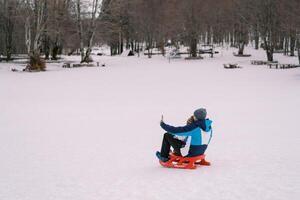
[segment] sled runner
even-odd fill
[[[192,157],[187,157],[177,156],[173,154],[170,154],[170,158],[168,161],[164,162],[160,160],[159,161],[160,164],[164,167],[171,168],[190,169],[196,169],[197,167],[197,165],[204,165],[209,166],[210,164],[209,162],[205,161],[205,155],[203,155]]]

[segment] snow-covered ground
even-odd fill
[[[0,63],[0,200],[117,200],[121,199],[140,200],[168,199],[177,200],[242,200],[295,200],[300,198],[300,130],[299,126],[300,106],[300,68],[282,70],[270,69],[266,66],[254,66],[249,64],[252,59],[265,59],[265,52],[247,49],[253,56],[249,58],[232,57],[232,50],[223,50],[214,58],[207,57],[203,60],[187,61],[183,59],[173,60],[169,63],[167,59],[157,55],[150,59],[143,57],[94,57],[101,62],[106,63],[106,67],[65,69],[59,64],[49,64],[47,72],[35,73],[11,72],[10,68],[21,68],[21,65]],[[207,108],[209,116],[213,121],[214,137],[206,153],[208,160],[212,162],[212,167],[201,167],[195,170],[181,170],[162,168],[155,157],[155,151],[160,149],[163,132],[159,125],[160,118],[163,113],[166,122],[173,125],[184,125],[187,118],[199,107]],[[275,59],[282,63],[297,63],[297,59],[276,54]],[[239,63],[244,68],[238,69],[223,69],[223,63]],[[79,59],[73,57],[65,59]]]

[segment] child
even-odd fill
[[[187,125],[182,127],[174,127],[164,123],[163,118],[162,119],[160,125],[167,133],[164,134],[161,150],[160,152],[156,152],[156,155],[161,161],[166,162],[169,160],[170,147],[173,147],[175,155],[181,155],[180,149],[184,146],[186,141],[187,137],[191,136],[191,143],[189,147],[189,151],[187,157],[192,157],[196,156],[203,155],[207,147],[210,142],[212,135],[212,129],[211,127],[212,121],[206,118],[207,113],[205,108],[200,108],[194,112],[194,114],[188,121]],[[177,138],[179,136],[185,136],[186,138],[185,140],[181,140]],[[202,164],[209,165],[209,163],[202,159]]]

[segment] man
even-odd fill
[[[167,124],[163,122],[163,116],[160,125],[167,133],[164,134],[161,150],[160,152],[156,152],[156,156],[163,162],[167,162],[169,159],[170,148],[172,147],[174,150],[174,154],[181,156],[180,149],[186,145],[184,141],[177,138],[178,136],[191,137],[191,143],[189,147],[189,151],[187,157],[192,157],[202,155],[204,154],[207,147],[211,140],[212,136],[212,126],[211,128],[212,121],[206,118],[207,114],[206,109],[200,108],[195,111],[192,118],[189,119],[187,125],[182,127],[174,127]]]

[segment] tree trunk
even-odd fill
[[[255,49],[258,50],[259,48],[259,36],[257,36],[259,35],[255,36],[254,41],[255,39]]]
[[[95,24],[96,18],[96,16],[98,8],[99,0],[93,0],[92,9],[92,14],[91,23],[89,28],[88,37],[88,44],[87,49],[83,57],[81,61],[81,63],[85,62],[88,63],[93,61],[90,55],[91,55],[93,42],[96,28],[96,22]],[[81,29],[81,35],[82,33],[82,24],[81,19],[80,19]],[[82,44],[81,48],[83,49],[83,41]],[[79,14],[80,12],[80,7],[79,9]],[[77,0],[79,1],[81,0]],[[82,17],[78,17],[80,18]]]
[[[285,36],[284,43],[284,55],[288,55],[288,54],[289,48],[288,50],[289,44],[289,39],[286,37]]]
[[[298,33],[297,38],[297,44],[298,54],[299,66],[300,64],[300,33]]]
[[[152,58],[152,48],[148,47],[148,58]]]
[[[268,61],[273,62],[273,51],[272,47],[271,47],[268,45],[265,46],[266,50],[267,56]]]
[[[76,2],[76,6],[77,22],[77,30],[80,43],[80,49],[81,61],[85,60],[84,59],[84,47],[83,34],[83,30],[81,16],[81,2],[82,1],[78,0]]]
[[[120,45],[120,54],[122,54],[124,50],[124,41],[122,32],[121,31]]]
[[[40,40],[41,36],[44,31],[45,25],[45,11],[46,1],[38,1],[36,0],[35,3],[35,36],[34,40],[33,47],[34,54],[39,54],[40,52]]]
[[[229,44],[230,38],[230,34],[228,33],[226,33],[224,37],[225,37],[225,43],[228,44]]]
[[[300,46],[299,44],[298,51],[298,56],[299,66],[300,64]]]
[[[6,55],[6,59],[7,61],[11,60],[12,50],[13,34],[14,26],[14,22],[12,21],[13,15],[13,10],[12,6],[14,6],[6,0],[2,3],[4,3],[4,9],[3,13],[4,21],[4,29],[5,37]]]
[[[119,54],[118,53],[118,44],[111,43],[110,46],[111,57],[112,56]]]
[[[207,36],[206,43],[207,45],[211,44],[212,33],[211,28],[212,27],[208,26]]]
[[[83,31],[81,17],[81,4],[80,0],[77,0],[76,9],[77,7],[77,28],[80,44],[80,51],[81,61],[85,60],[84,59],[84,50],[83,35]]]
[[[9,25],[12,26],[8,28],[10,29],[6,32],[6,56],[7,56],[6,60],[8,61],[12,59],[12,39],[13,29],[13,25]]]
[[[190,41],[190,56],[193,57],[197,57],[197,38],[196,37],[192,37]]]
[[[153,44],[152,35],[148,34],[148,38],[147,36],[148,40],[148,47],[147,45],[148,51],[148,58],[152,58],[152,52]]]
[[[50,52],[50,39],[48,35],[46,33],[44,36],[44,42],[43,40],[44,45],[44,49],[45,57],[46,60],[49,60]]]
[[[131,47],[131,49],[134,53],[135,50],[134,43],[135,42],[131,41],[130,45]]]
[[[230,47],[234,47],[234,35],[232,31],[230,34]]]
[[[254,32],[254,37],[255,45],[255,49],[258,50],[259,48],[259,36],[258,25],[255,25]]]
[[[41,47],[40,41],[42,34],[44,32],[47,18],[46,20],[47,1],[45,0],[36,0],[34,5],[35,5],[34,9],[35,15],[35,35],[33,43],[33,52],[29,54],[30,58],[30,65],[31,69],[40,71],[44,71],[46,67],[45,63],[40,57],[40,45]]]
[[[31,34],[30,21],[30,17],[28,17],[26,18],[25,27],[25,41],[27,49],[27,55],[30,55],[31,49]]]
[[[267,50],[266,53],[267,53],[267,57],[268,61],[273,62],[273,52],[271,50]]]
[[[277,50],[283,50],[284,48],[284,36],[280,36],[278,44],[276,47]]]
[[[59,58],[57,58],[59,51],[59,47],[58,42],[56,37],[56,40],[53,45],[51,53],[51,58],[52,60],[56,60]]]
[[[52,50],[51,54],[51,58],[52,60],[56,60],[59,58],[57,57],[59,52],[59,47],[56,45],[55,45]]]
[[[244,51],[245,43],[244,42],[240,42],[239,46],[238,55],[244,55]]]
[[[295,34],[291,33],[290,38],[290,56],[295,56],[295,49],[296,39]]]
[[[273,58],[274,48],[271,41],[268,41],[267,38],[264,38],[264,45],[267,56],[268,61],[273,62]]]
[[[165,51],[164,42],[162,39],[159,43],[159,47],[163,56],[165,56]]]

